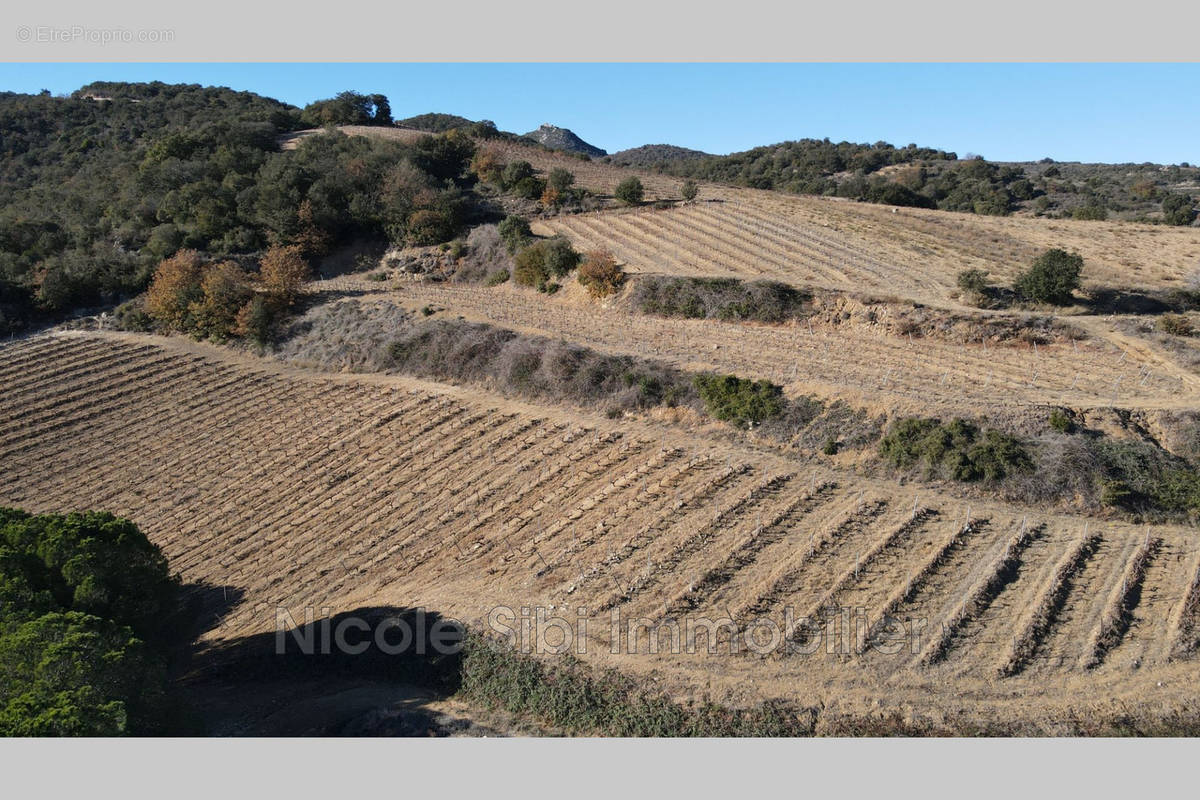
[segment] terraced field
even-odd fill
[[[549,299],[532,291],[506,286],[489,288],[409,281],[384,289],[377,282],[343,278],[316,284],[317,289],[357,293],[362,302],[395,302],[416,310],[430,304],[449,315],[582,344],[600,350],[655,358],[692,370],[714,369],[774,381],[793,393],[842,398],[856,404],[899,411],[934,408],[961,413],[975,413],[982,409],[1018,409],[1055,404],[1084,409],[1107,407],[1190,408],[1200,403],[1200,377],[1179,367],[1155,351],[1106,341],[1103,325],[1087,340],[1036,347],[1026,344],[899,337],[878,329],[846,325],[805,324],[781,326],[755,326],[706,320],[665,319],[636,313],[621,303],[604,306],[568,297]]]
[[[1180,286],[1200,257],[1200,231],[1157,226],[997,218],[913,209],[891,209],[824,198],[792,197],[775,193],[726,187],[705,187],[700,202],[665,209],[647,208],[605,211],[551,218],[541,223],[547,230],[566,235],[581,249],[608,249],[631,272],[775,279],[795,284],[895,296],[936,305],[952,306],[957,273],[970,268],[987,270],[997,283],[1008,284],[1041,252],[1053,246],[1078,251],[1085,257],[1085,285],[1162,289]]]
[[[541,231],[565,233],[579,248],[608,248],[631,272],[772,278],[798,284],[897,296],[934,305],[958,306],[951,296],[958,272],[971,268],[988,270],[997,283],[1007,284],[1040,253],[1053,246],[1080,253],[1085,258],[1084,285],[1160,290],[1180,287],[1200,261],[1200,229],[1127,223],[1000,217],[886,206],[704,183],[697,203],[667,208],[614,209],[545,219]],[[607,197],[622,179],[636,173],[646,186],[648,200],[679,200],[679,178],[615,167],[514,143],[485,142],[508,159],[525,159],[544,172],[559,166],[574,172],[578,184]],[[403,129],[349,126],[346,133],[408,141],[425,134]],[[316,133],[302,130],[295,137]]]
[[[919,714],[969,714],[991,719],[1044,718],[1046,726],[1092,707],[1116,713],[1134,697],[1178,709],[1196,700],[1200,549],[1193,531],[1043,516],[996,503],[972,507],[946,494],[915,491],[696,437],[671,428],[540,408],[481,393],[396,377],[316,374],[180,340],[113,334],[42,335],[0,347],[0,503],[38,511],[102,508],[130,517],[160,544],[193,592],[225,595],[232,603],[206,636],[215,641],[274,629],[276,608],[345,610],[368,604],[422,605],[480,625],[494,606],[537,606],[567,615],[584,608],[591,622],[589,659],[656,676],[671,693],[740,702],[770,696],[852,710],[896,706]],[[796,651],[721,653],[628,653],[638,634],[617,633],[627,652],[609,653],[612,613],[667,633],[682,620],[731,618],[740,628],[770,620]],[[901,640],[885,615],[905,626]]]

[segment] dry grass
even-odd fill
[[[9,474],[0,501],[38,511],[102,507],[132,517],[164,548],[187,582],[228,586],[243,599],[206,634],[213,642],[272,629],[276,605],[300,614],[307,605],[345,611],[365,603],[419,603],[476,624],[495,603],[601,609],[603,605],[658,621],[667,607],[707,615],[739,608],[769,613],[850,604],[903,619],[921,617],[930,632],[954,621],[962,598],[996,562],[1026,511],[998,503],[976,508],[968,531],[961,500],[923,491],[914,522],[912,494],[838,470],[804,470],[768,454],[646,425],[545,410],[491,396],[393,377],[317,375],[187,342],[126,335],[74,334],[34,339],[0,348],[0,376],[7,382],[0,449]],[[1131,526],[1105,525],[1106,547],[1079,549],[1073,520],[1056,517],[1044,542],[1021,552],[1021,579],[1004,584],[977,623],[960,625],[956,644],[936,666],[922,666],[919,652],[898,656],[813,653],[767,659],[700,655],[607,655],[605,616],[597,613],[595,662],[639,675],[654,669],[677,697],[705,685],[710,696],[736,705],[757,699],[826,700],[831,714],[862,713],[887,680],[887,702],[927,713],[986,713],[1013,720],[1072,718],[1097,697],[1118,705],[1153,679],[1172,687],[1168,707],[1180,708],[1194,683],[1196,661],[1167,659],[1185,621],[1141,623],[1190,597],[1195,546],[1188,530],[1156,525],[1162,556],[1143,561],[1142,594],[1122,593],[1122,608],[1135,618],[1099,669],[1031,662],[1026,672],[993,684],[972,676],[998,661],[993,641],[1041,643],[1034,650],[1086,647],[1145,533]],[[1059,614],[1024,613],[1057,606]]]
[[[1078,249],[1092,283],[1157,291],[1176,285],[1200,253],[1200,231],[1123,224],[984,217],[883,207],[705,185],[696,204],[548,218],[540,232],[564,232],[582,249],[607,249],[632,273],[774,279],[817,289],[813,313],[778,325],[659,318],[635,312],[628,289],[599,302],[572,280],[551,298],[512,286],[475,284],[494,264],[482,232],[478,264],[465,257],[459,283],[339,276],[311,287],[350,300],[313,308],[274,361],[176,339],[96,332],[41,336],[0,346],[0,503],[40,512],[96,507],[131,517],[163,548],[188,584],[227,587],[235,602],[204,634],[213,644],[274,630],[276,610],[422,605],[481,628],[494,606],[536,606],[589,620],[589,663],[648,681],[672,698],[747,707],[776,698],[795,708],[822,705],[818,733],[1180,731],[1200,684],[1200,549],[1191,528],[1091,520],[1046,512],[1032,486],[1023,505],[865,477],[851,454],[784,456],[685,410],[617,420],[587,410],[375,372],[387,366],[380,351],[413,323],[483,323],[598,353],[660,361],[672,370],[714,370],[782,384],[787,394],[845,401],[804,429],[814,454],[825,439],[854,440],[881,415],[950,413],[1017,425],[1027,436],[1044,432],[1049,406],[1066,406],[1083,425],[1155,438],[1183,453],[1194,444],[1184,413],[1200,404],[1200,380],[1183,358],[1121,320],[1075,314],[1083,339],[1022,313],[967,312],[953,296],[958,272],[977,267],[1006,282],[1047,246]],[[839,644],[786,654],[612,654],[607,610],[663,624],[682,616],[776,620],[796,644],[822,643],[802,615],[836,629]],[[628,171],[507,143],[506,156],[571,169],[580,185],[607,194]],[[921,625],[911,645],[891,654],[854,645],[881,641],[883,616]],[[678,180],[646,174],[648,197],[674,197]],[[410,140],[417,132],[369,127],[348,132]],[[864,624],[855,634],[841,626],[845,610]],[[1065,463],[1081,451],[1063,445],[1056,456]]]
[[[668,319],[636,313],[624,300],[602,304],[589,301],[585,293],[562,292],[550,298],[509,285],[491,288],[410,282],[388,290],[363,280],[338,279],[318,285],[323,288],[369,292],[416,310],[430,304],[467,319],[581,344],[598,350],[656,359],[686,370],[714,369],[783,385],[790,394],[814,394],[827,399],[842,399],[876,413],[924,413],[934,409],[962,414],[990,413],[1004,415],[1045,414],[1045,406],[1179,409],[1195,407],[1200,400],[1200,378],[1156,352],[1097,327],[1089,339],[1055,338],[1043,345],[1015,337],[994,342],[982,326],[978,338],[959,338],[955,332],[918,331],[916,335],[900,334],[905,319],[893,305],[868,306],[849,298],[818,316],[786,325],[751,325],[715,320]]]
[[[1080,253],[1085,258],[1084,285],[1155,290],[1184,287],[1185,277],[1195,271],[1200,251],[1200,229],[1127,223],[1000,217],[887,206],[716,185],[703,184],[698,202],[665,209],[646,208],[558,217],[543,224],[569,236],[580,249],[607,249],[625,264],[627,271],[690,275],[764,277],[800,284],[855,291],[881,291],[936,305],[955,305],[956,275],[967,268],[987,270],[994,281],[1007,284],[1039,254],[1052,246]],[[680,179],[585,161],[515,143],[493,143],[509,160],[524,159],[543,172],[561,166],[575,173],[578,185],[608,196],[624,177],[637,173],[647,189],[647,200],[679,198]],[[347,126],[346,133],[410,141],[426,134],[402,129]]]

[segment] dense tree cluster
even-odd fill
[[[178,578],[170,576],[165,556],[130,522],[105,513],[33,516],[15,509],[0,509],[0,676],[0,735],[21,736],[150,734],[164,732],[174,714],[167,698],[163,650],[182,624],[177,614]]]
[[[1167,224],[1177,226],[1190,225],[1197,217],[1197,211],[1192,196],[1180,194],[1167,194],[1162,200],[1162,209],[1164,220]]]
[[[575,185],[575,175],[567,169],[559,167],[553,168],[544,177],[539,175],[531,163],[524,160],[505,161],[499,152],[484,145],[476,151],[470,165],[471,171],[482,185],[491,186],[491,191],[508,194],[525,200],[538,202],[544,211],[556,212],[568,207],[578,210],[589,195],[588,191]]]
[[[142,305],[145,315],[143,325],[125,323],[130,328],[156,328],[168,332],[187,332],[198,338],[220,342],[232,337],[246,337],[261,344],[271,339],[283,315],[291,306],[311,272],[300,245],[270,247],[260,261],[258,274],[249,273],[234,261],[206,262],[196,250],[182,250],[158,264]]]
[[[390,107],[387,97],[381,94],[364,95],[353,91],[344,91],[334,97],[315,101],[304,108],[301,117],[304,124],[313,127],[321,127],[327,125],[393,125]]]
[[[890,199],[880,199],[879,194],[887,181],[873,182],[868,178],[886,167],[941,160],[954,159],[954,154],[910,145],[903,149],[882,142],[872,145],[806,139],[760,147],[726,156],[687,157],[661,165],[665,172],[689,178],[723,182],[763,189],[771,189],[810,194],[836,194],[864,199],[873,191],[875,202],[891,202],[895,200],[910,200],[905,205],[927,204],[930,199],[915,201],[915,191],[908,187],[901,187],[914,194],[893,190]]]
[[[1056,163],[1049,159],[1036,163],[1003,164],[968,155],[960,160],[955,153],[908,145],[900,149],[885,142],[866,144],[807,139],[756,148],[722,157],[671,148],[649,148],[635,164],[682,177],[798,193],[845,197],[868,202],[985,214],[1007,214],[1020,209],[1044,215],[1094,220],[1119,212],[1126,219],[1189,225],[1195,218],[1191,199],[1171,199],[1174,187],[1200,182],[1200,169],[1190,165]]]
[[[113,302],[146,288],[158,263],[182,249],[194,249],[217,261],[259,254],[270,245],[298,245],[310,257],[343,239],[364,235],[426,245],[452,239],[468,214],[470,181],[463,176],[474,153],[474,142],[461,132],[428,137],[411,144],[329,134],[304,138],[294,150],[279,151],[279,135],[302,126],[298,109],[253,94],[195,86],[102,83],[89,85],[69,97],[0,93],[0,149],[0,332],[19,329],[35,312],[56,313]],[[377,115],[385,99],[369,98]]]

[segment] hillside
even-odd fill
[[[611,154],[607,160],[617,166],[644,168],[654,168],[673,163],[710,157],[710,154],[700,151],[668,144],[648,144]]]
[[[897,491],[894,485],[643,425],[532,407],[498,397],[399,378],[310,374],[180,341],[94,334],[41,337],[0,349],[0,371],[17,381],[5,395],[0,445],[11,468],[0,501],[40,511],[103,506],[134,519],[192,586],[231,586],[240,600],[206,635],[214,644],[273,630],[276,608],[349,610],[364,605],[422,605],[481,627],[495,606],[588,609],[596,636],[589,658],[642,676],[653,670],[676,698],[705,695],[737,706],[769,697],[821,706],[817,723],[830,733],[902,715],[916,731],[977,729],[1037,733],[1107,730],[1149,691],[1160,708],[1182,708],[1193,695],[1196,549],[1187,528],[1083,522],[994,503],[967,503],[938,491]],[[648,641],[609,656],[608,610],[659,625],[679,616],[782,620],[821,614],[826,606],[861,610],[868,649],[855,655],[852,642],[816,640],[790,629],[795,652],[768,656],[647,653]],[[900,651],[882,649],[883,614],[923,623]],[[1124,724],[1153,725],[1168,719],[1145,707]],[[1113,609],[1133,620],[1110,636]],[[95,386],[120,384],[126,391],[96,394]],[[1037,616],[1053,600],[1053,617]]]
[[[438,133],[457,128],[466,128],[476,123],[471,120],[458,115],[442,113],[426,113],[395,121],[395,125],[399,127]]]
[[[295,110],[256,96],[190,87],[94,85],[86,93],[107,99],[0,96],[9,146],[0,211],[0,313],[43,314],[0,343],[0,504],[42,513],[101,508],[129,518],[162,548],[205,617],[202,654],[249,651],[272,641],[278,616],[424,608],[495,635],[497,610],[535,608],[590,631],[578,661],[543,652],[500,676],[491,702],[543,726],[546,709],[612,693],[573,682],[580,669],[667,700],[671,714],[774,710],[782,726],[688,730],[866,735],[1195,733],[1200,668],[1200,298],[1200,227],[1123,219],[1051,218],[1086,185],[1109,207],[1146,181],[1184,192],[1193,168],[1143,165],[996,164],[932,150],[805,140],[721,158],[652,145],[597,159],[436,113],[391,124],[302,125]],[[653,705],[606,707],[604,718],[647,713],[649,728],[607,728],[593,716],[550,725],[568,732],[662,731]],[[384,113],[387,98],[346,93],[314,105],[330,113]],[[689,626],[700,626],[698,652],[677,652]],[[1056,208],[1027,209],[1022,181]]]
[[[70,97],[0,94],[0,119],[5,155],[0,170],[0,332],[11,333],[88,308],[112,307],[146,289],[155,265],[180,249],[193,249],[215,257],[250,263],[273,243],[306,241],[326,248],[357,237],[450,238],[476,210],[469,186],[458,179],[475,145],[462,143],[443,148],[444,137],[283,137],[302,126],[298,109],[249,93],[195,86],[101,83],[84,87]],[[413,182],[385,187],[383,172],[404,161],[419,171]],[[420,232],[407,226],[414,214],[424,221]],[[380,123],[378,131],[401,131]]]
[[[545,123],[536,130],[526,134],[525,138],[550,149],[584,154],[594,158],[606,155],[606,151],[596,147],[584,141],[570,130]]]
[[[1048,158],[1036,163],[992,163],[979,158],[959,159],[956,154],[912,145],[897,148],[887,143],[863,144],[806,139],[765,146],[724,156],[710,156],[669,146],[636,149],[631,156],[613,157],[613,164],[627,164],[678,176],[802,194],[834,196],[890,205],[924,207],[991,215],[1016,213],[1057,218],[1118,219],[1186,224],[1196,219],[1195,202],[1200,193],[1200,167],[1187,165],[1059,163]]]

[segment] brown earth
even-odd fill
[[[994,342],[965,328],[961,338],[897,335],[886,319],[896,311],[886,305],[877,307],[874,322],[833,323],[820,319],[783,325],[753,325],[721,321],[660,318],[638,313],[621,300],[593,303],[575,286],[550,297],[508,284],[496,287],[404,280],[383,284],[354,275],[315,283],[314,290],[352,296],[361,302],[392,302],[413,310],[430,306],[443,310],[438,313],[586,345],[599,350],[659,359],[688,370],[712,369],[777,382],[789,393],[842,399],[874,412],[911,413],[933,409],[941,413],[1045,414],[1045,407],[1173,409],[1195,408],[1200,401],[1200,376],[1172,362],[1168,355],[1117,332],[1103,320],[1075,317],[1070,324],[1085,324],[1090,336],[1082,340],[1064,339],[1040,345],[1019,341]],[[847,314],[864,309],[862,303],[846,299]]]
[[[1,459],[6,467],[0,502],[42,512],[105,508],[138,522],[191,585],[231,587],[240,599],[205,637],[214,643],[273,630],[279,606],[302,620],[305,607],[344,611],[367,605],[424,606],[483,628],[494,608],[533,606],[570,618],[587,609],[590,660],[643,676],[678,698],[703,697],[741,705],[768,697],[823,707],[829,717],[893,713],[942,725],[1020,720],[1040,732],[1060,732],[1074,720],[1100,716],[1169,713],[1195,704],[1196,577],[1200,554],[1192,529],[1090,521],[995,503],[973,505],[933,490],[916,491],[646,422],[613,421],[575,411],[542,408],[483,393],[397,377],[316,374],[188,341],[125,334],[69,333],[36,337],[0,348]],[[871,644],[883,642],[882,615],[921,622],[899,652],[828,652],[818,636],[816,652],[764,655],[687,653],[647,652],[611,654],[610,613],[667,624],[673,619],[778,620],[823,615],[827,607],[847,608]],[[1131,568],[1151,538],[1157,545],[1139,572]],[[945,637],[944,657],[930,660],[928,650]],[[1115,638],[1110,635],[1116,616],[1129,618]]]
[[[492,610],[535,608],[588,624],[586,661],[635,675],[675,697],[743,705],[770,698],[821,709],[818,732],[845,731],[836,721],[901,719],[921,729],[971,731],[1005,723],[1036,734],[1104,730],[1099,720],[1164,718],[1196,708],[1200,627],[1200,545],[1192,528],[1089,519],[862,477],[850,468],[775,452],[722,431],[524,403],[481,391],[393,376],[323,373],[181,339],[98,332],[62,332],[0,345],[0,503],[34,511],[109,510],[132,519],[161,547],[195,593],[220,590],[231,602],[202,640],[216,645],[275,630],[276,613],[419,605],[487,630]],[[310,300],[397,304],[562,339],[601,350],[776,381],[790,394],[840,398],[872,414],[965,414],[1041,425],[1049,405],[1067,406],[1103,426],[1134,416],[1149,431],[1155,414],[1197,408],[1200,380],[1185,355],[1133,330],[1132,317],[1105,317],[1070,308],[1068,322],[1085,335],[1034,343],[992,338],[962,315],[974,314],[1020,328],[1030,313],[969,311],[954,293],[957,272],[979,267],[1005,283],[1047,246],[1083,253],[1087,285],[1155,292],[1177,287],[1200,258],[1200,231],[1122,223],[979,217],[702,185],[699,202],[542,218],[536,231],[566,234],[581,248],[610,249],[630,273],[778,279],[840,295],[833,313],[778,326],[658,318],[635,313],[627,295],[598,303],[571,281],[553,298],[508,285],[490,288],[410,278],[378,282],[353,274],[315,283]],[[726,619],[766,634],[772,621],[800,652],[740,652],[648,653],[646,638],[610,633],[611,614],[643,620],[669,639],[675,625]],[[490,144],[543,170],[563,165],[587,188],[606,196],[629,171],[514,144]],[[377,704],[376,686],[346,686],[310,709],[327,727],[348,724],[343,707]],[[914,302],[958,318],[937,335],[901,335]],[[263,730],[306,730],[306,713],[276,712],[264,704]],[[676,199],[679,180],[641,172],[649,199]],[[346,132],[411,140],[423,133],[364,127]],[[828,626],[824,633],[795,625],[805,616]],[[898,632],[881,624],[886,615],[906,626]]]
[[[1041,252],[1053,246],[1080,253],[1085,259],[1084,284],[1088,286],[1161,290],[1181,287],[1185,277],[1200,268],[1200,229],[1121,222],[1001,217],[889,206],[702,183],[698,201],[669,208],[618,209],[550,218],[542,223],[548,231],[563,232],[584,249],[602,247],[611,250],[632,272],[772,278],[802,285],[894,295],[935,305],[954,305],[955,278],[961,270],[987,269],[997,283],[1007,284]],[[621,179],[635,173],[644,181],[648,200],[678,200],[681,179],[586,161],[517,143],[481,143],[512,159],[525,159],[542,171],[561,166],[574,173],[578,184],[609,197]],[[409,141],[424,134],[404,129],[346,126],[346,133]]]

